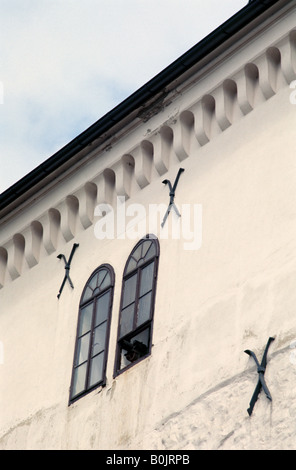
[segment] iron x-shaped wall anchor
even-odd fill
[[[65,266],[65,275],[61,286],[59,292],[57,296],[59,298],[61,294],[65,284],[67,280],[72,288],[74,288],[74,286],[69,275],[70,267],[72,259],[76,249],[79,245],[80,244],[75,243],[72,248],[68,261],[66,259],[64,255],[62,254],[60,254],[56,257],[64,260]]]
[[[268,389],[264,378],[264,374],[266,369],[267,359],[267,353],[270,345],[274,338],[270,337],[268,340],[262,359],[261,363],[260,365],[254,352],[247,350],[243,351],[249,355],[253,357],[257,366],[257,371],[259,375],[258,382],[250,402],[250,406],[247,411],[250,416],[251,416],[254,406],[258,398],[258,397],[262,387],[268,399],[272,401],[271,395]]]
[[[176,188],[181,174],[185,170],[182,168],[180,168],[177,175],[174,183],[172,187],[172,185],[170,181],[166,179],[161,183],[166,184],[168,184],[170,192],[169,194],[170,198],[170,200],[169,205],[164,217],[163,221],[161,224],[162,228],[163,227],[170,212],[173,207],[176,213],[179,217],[181,216],[174,202]]]

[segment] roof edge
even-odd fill
[[[220,26],[173,62],[161,72],[136,91],[58,151],[10,187],[0,194],[0,212],[27,193],[29,197],[32,189],[46,178],[53,174],[57,169],[68,162],[79,152],[83,150],[96,140],[137,110],[184,73],[199,62],[246,26],[281,0],[250,0],[248,4]]]

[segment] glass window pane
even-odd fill
[[[87,300],[91,298],[93,294],[93,290],[89,287],[87,287],[84,294],[82,299],[81,302],[82,303],[86,302]]]
[[[108,271],[105,269],[101,269],[97,275],[97,281],[96,286],[100,286],[100,285],[104,279]]]
[[[103,295],[98,298],[96,304],[96,311],[95,326],[96,326],[106,320],[108,316],[109,311],[109,307],[111,291],[109,290]]]
[[[149,336],[150,330],[151,329],[147,328],[143,331],[142,331],[133,337],[132,341],[139,341],[141,343],[145,344],[147,347],[149,343]]]
[[[136,249],[132,254],[126,267],[125,274],[129,273],[134,269],[141,266],[149,260],[155,257],[157,253],[155,244],[151,239],[147,239],[142,242]]]
[[[146,261],[152,257],[154,256],[153,249],[151,248],[155,245],[151,242],[153,241],[147,241],[143,243],[143,248],[142,257],[145,258],[145,262]]]
[[[89,387],[90,387],[103,380],[103,371],[104,357],[104,353],[102,353],[92,358],[91,363],[90,370]]]
[[[96,296],[100,293],[100,291],[99,287],[96,287],[93,292],[93,295]]]
[[[82,336],[83,335],[91,329],[92,318],[93,308],[94,303],[89,304],[80,310],[79,326],[78,331],[78,336]]]
[[[146,262],[149,258],[150,259],[154,258],[157,254],[156,244],[154,243],[153,242],[148,252],[146,253],[145,258]]]
[[[124,349],[121,350],[120,358],[120,362],[119,369],[122,369],[129,365],[132,362],[130,361],[126,358],[127,351]]]
[[[120,332],[120,337],[121,337],[129,332],[133,330],[134,310],[135,306],[134,302],[133,304],[126,308],[121,311]]]
[[[138,261],[142,256],[142,250],[143,244],[141,243],[138,247],[133,253],[132,255],[135,260]]]
[[[89,346],[90,337],[90,333],[87,333],[86,335],[82,337],[78,340],[77,345],[76,361],[75,365],[78,365],[88,360]]]
[[[107,326],[107,322],[104,322],[104,323],[97,327],[94,331],[93,341],[92,356],[93,356],[105,349],[106,332]]]
[[[149,344],[150,334],[150,328],[148,327],[143,331],[139,333],[132,338],[132,342],[136,341],[140,343],[146,347],[142,349],[144,350],[146,354]]]
[[[88,288],[89,286],[93,291],[96,288],[97,284],[97,280],[98,274],[95,274],[91,279],[88,284]]]
[[[103,280],[99,286],[101,291],[102,290],[103,290],[111,285],[111,278],[109,272],[106,271],[106,274],[104,278],[103,279]]]
[[[87,365],[86,363],[78,367],[74,370],[74,375],[72,389],[72,397],[76,396],[78,394],[83,391],[84,391],[85,387],[85,382]]]
[[[124,287],[123,302],[122,306],[123,308],[135,301],[136,292],[137,278],[137,274],[136,274],[127,279],[124,283]]]
[[[126,267],[125,274],[127,274],[131,272],[132,270],[136,269],[137,265],[137,263],[133,257],[131,257]]]
[[[141,296],[148,292],[152,290],[153,281],[154,267],[154,263],[151,263],[143,269],[142,268],[141,274],[140,289],[140,293],[139,295]]]
[[[138,308],[137,322],[137,326],[141,325],[141,324],[150,319],[151,305],[151,296],[152,296],[151,292],[142,297],[139,301]]]
[[[139,260],[138,263],[138,267],[145,263],[150,259],[151,259],[156,256],[156,251],[155,244],[151,241],[147,240],[149,241],[145,241],[142,246],[142,256]]]

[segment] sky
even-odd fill
[[[0,0],[0,194],[56,152],[129,96],[246,5],[249,0],[63,0]]]

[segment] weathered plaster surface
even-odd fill
[[[16,216],[6,220],[1,231],[0,266],[0,338],[4,351],[4,361],[0,365],[0,449],[295,449],[296,368],[292,346],[296,336],[295,306],[296,302],[296,184],[295,135],[296,107],[291,104],[289,81],[295,74],[295,34],[290,27],[295,18],[294,12],[281,22],[272,24],[271,30],[244,47],[241,55],[234,55],[209,74],[209,84],[217,83],[204,95],[206,79],[194,83],[170,105],[98,158],[90,159],[80,171],[67,176],[63,182],[39,197]],[[149,204],[168,204],[168,190],[162,183],[164,176],[173,181],[181,165],[185,169],[177,189],[176,204],[202,205],[202,245],[196,250],[184,250],[184,239],[163,238],[159,229],[160,255],[151,356],[113,380],[113,376],[122,274],[126,260],[137,240],[126,237],[98,240],[95,236],[97,217],[93,209],[100,202],[115,203],[117,195],[126,195],[126,204],[142,204],[148,212]],[[107,373],[107,384],[68,406],[79,300],[85,283],[95,268],[102,263],[111,263],[116,274]],[[261,358],[269,335],[276,338],[269,350],[266,380],[273,398],[272,404],[261,394],[250,418],[247,410],[258,376],[254,363],[243,351],[250,348]],[[74,289],[67,284],[59,301],[57,294],[64,275],[64,264],[56,257],[61,251],[67,258],[74,242],[80,243],[70,268]],[[171,214],[168,223],[170,227],[179,221]],[[242,58],[254,65],[246,68],[241,64]],[[144,236],[149,230],[143,229],[139,236]]]

